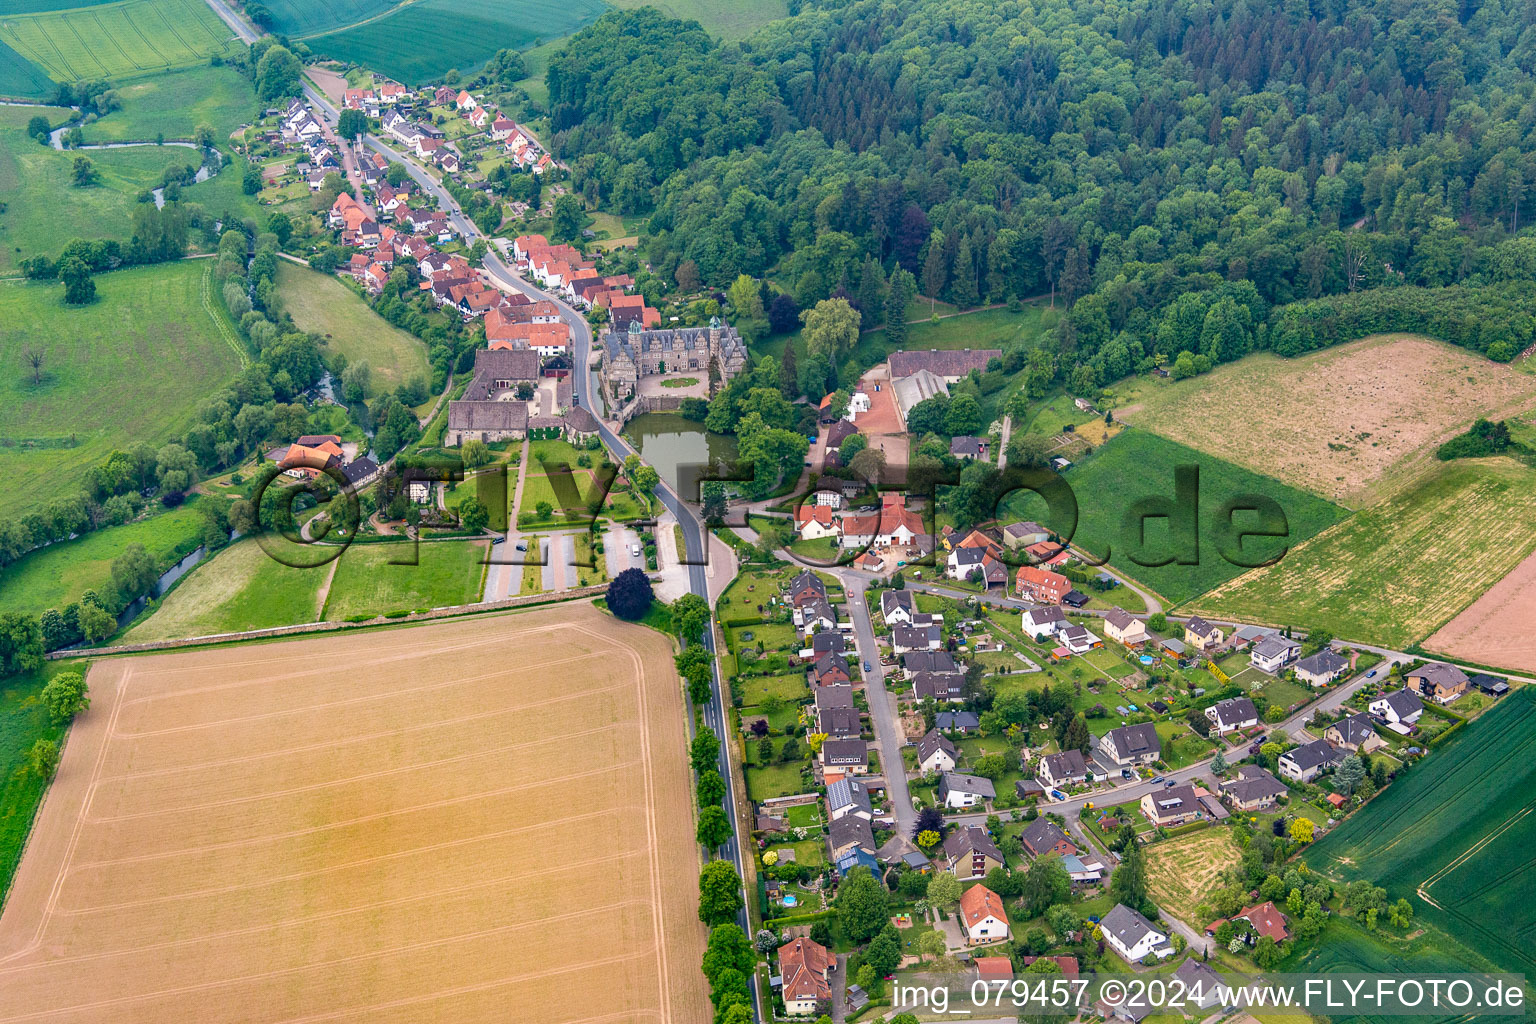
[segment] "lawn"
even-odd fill
[[[0,24],[0,39],[58,82],[100,78],[129,79],[165,70],[205,64],[212,55],[231,55],[242,49],[229,29],[203,0],[125,0],[76,9],[6,17]]]
[[[766,766],[749,765],[745,768],[748,796],[755,801],[801,793],[808,789],[808,785],[802,780],[801,771],[803,760]],[[747,746],[750,754],[755,754],[755,743],[749,740]]]
[[[523,565],[523,574],[520,595],[532,595],[542,592],[542,564],[536,561],[531,560]],[[531,559],[536,558],[541,549],[541,538],[535,535],[524,538],[527,546],[527,557]]]
[[[1075,495],[1079,511],[1073,543],[1102,558],[1107,554],[1115,568],[1175,603],[1186,601],[1246,572],[1223,556],[1221,541],[1230,528],[1222,512],[1223,503],[1247,495],[1260,494],[1279,504],[1288,528],[1287,540],[1254,536],[1243,542],[1241,556],[1250,562],[1277,556],[1288,542],[1292,547],[1339,521],[1346,511],[1317,497],[1145,431],[1128,429],[1069,468],[1063,477]],[[1145,545],[1138,543],[1136,519],[1126,520],[1133,507],[1144,499],[1173,501],[1175,467],[1196,466],[1199,476],[1198,514],[1189,509],[1198,531],[1198,549],[1183,554],[1192,564],[1141,565],[1135,560],[1158,561],[1173,557],[1167,519],[1150,518],[1145,521]],[[1071,533],[1070,522],[1053,522],[1044,501],[1032,492],[1018,491],[1001,502],[999,515],[1008,519],[1033,519]],[[1256,515],[1244,512],[1233,517],[1238,527],[1252,529]]]
[[[162,600],[157,610],[134,625],[124,636],[124,642],[134,643],[257,629],[318,621],[320,590],[332,571],[331,563],[312,568],[293,568],[271,558],[254,539],[242,539],[197,567]]]
[[[1427,760],[1413,768],[1304,854],[1313,869],[1346,881],[1364,877],[1388,889],[1389,899],[1409,898],[1418,916],[1468,941],[1504,969],[1528,975],[1536,973],[1536,952],[1527,939],[1536,924],[1536,902],[1531,901],[1525,873],[1536,837],[1536,816],[1531,813],[1530,793],[1536,782],[1536,764],[1528,756],[1536,737],[1536,693],[1526,687],[1509,695],[1495,708],[1468,725]]]
[[[1156,724],[1156,729],[1162,744],[1162,761],[1171,770],[1176,770],[1210,757],[1215,749],[1214,743],[1195,734],[1187,723],[1162,721]]]
[[[109,590],[111,562],[132,544],[142,544],[165,570],[202,543],[203,519],[195,501],[216,499],[195,499],[180,507],[134,523],[97,530],[75,540],[62,542],[34,551],[0,570],[0,609],[36,615],[50,608],[61,609],[90,589]]]
[[[483,592],[485,541],[445,541],[415,545],[416,564],[398,564],[412,559],[411,543],[353,544],[341,558],[327,598],[324,617],[329,620],[345,620],[478,602]]]
[[[566,35],[597,18],[605,9],[600,0],[529,0],[512,6],[499,0],[419,0],[369,22],[305,40],[316,54],[363,65],[412,86],[441,76],[450,69],[466,72],[479,67],[500,48],[525,49],[542,40]]]
[[[1509,459],[1488,459],[1443,464],[1397,496],[1362,512],[1298,547],[1278,564],[1243,576],[1192,603],[1193,608],[1246,620],[1329,630],[1336,635],[1400,648],[1427,637],[1511,570],[1536,547],[1536,474]]]
[[[277,277],[282,310],[290,314],[299,328],[323,336],[330,351],[345,356],[349,364],[367,362],[373,374],[369,397],[387,392],[416,376],[430,381],[430,369],[425,342],[385,321],[357,294],[332,275],[323,274],[280,260]]]
[[[8,484],[0,493],[0,514],[19,514],[78,489],[88,468],[104,462],[112,450],[144,443],[158,446],[186,429],[196,405],[235,376],[244,358],[221,306],[204,304],[205,279],[212,271],[212,260],[122,270],[97,276],[98,301],[75,309],[61,304],[62,284],[0,283],[0,366],[8,368],[0,377],[0,475]],[[22,353],[34,345],[46,355],[41,385],[20,371]]]
[[[158,136],[179,140],[192,140],[199,125],[210,125],[222,144],[238,126],[249,122],[256,112],[255,94],[250,80],[228,65],[193,67],[124,84],[117,91],[123,107],[83,127],[82,132],[87,143],[155,140]]]
[[[35,116],[42,116],[48,119],[52,126],[56,127],[70,120],[74,115],[73,111],[65,107],[39,105],[33,106],[0,104],[0,129],[25,129],[31,118]]]
[[[0,129],[0,193],[7,207],[0,215],[0,271],[16,272],[22,258],[41,253],[54,258],[70,238],[130,240],[132,229],[131,218],[139,193],[159,184],[168,165],[199,164],[199,157],[189,148],[148,146],[87,152],[96,174],[96,184],[81,189],[72,185],[73,162],[80,154],[54,150],[26,136],[23,127]],[[182,195],[193,200],[195,191],[189,188]]]
[[[1292,708],[1313,698],[1315,693],[1309,685],[1270,675],[1248,665],[1245,656],[1241,672],[1231,672],[1232,681],[1243,690],[1251,693],[1256,687],[1260,688],[1272,706]]]
[[[754,706],[760,705],[771,696],[789,702],[798,702],[811,696],[805,676],[799,673],[749,677],[742,682],[743,704]]]
[[[1209,828],[1148,845],[1145,849],[1146,870],[1148,891],[1159,908],[1196,927],[1205,923],[1205,917],[1196,910],[1206,902],[1223,872],[1240,860],[1242,852],[1229,828]]]
[[[42,688],[53,675],[68,671],[85,671],[87,666],[77,661],[53,661],[37,672],[0,679],[0,905],[4,900],[32,825],[33,818],[46,790],[46,784],[21,768],[26,754],[39,738],[62,743],[64,727],[53,724],[39,698]]]

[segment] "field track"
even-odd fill
[[[77,721],[0,923],[0,1021],[384,1021],[701,1022],[709,1005],[698,965],[704,938],[694,912],[698,858],[692,838],[686,723],[669,645],[661,635],[576,605],[385,631],[101,662],[90,673],[94,706]]]

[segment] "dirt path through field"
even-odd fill
[[[304,640],[99,662],[89,675],[95,701],[74,729],[0,924],[0,1022],[495,1021],[526,1017],[550,1024],[639,1020],[701,1024],[710,1016],[700,963],[704,934],[694,911],[698,862],[691,821],[686,722],[668,641],[658,633],[618,622],[585,603],[524,613]]]

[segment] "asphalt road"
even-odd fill
[[[898,832],[909,839],[914,833],[917,815],[913,808],[901,753],[905,740],[901,727],[895,696],[889,692],[884,683],[884,670],[879,660],[879,650],[867,601],[868,578],[847,577],[843,580],[861,661],[869,664],[871,671],[862,672],[870,715],[880,753],[882,772],[886,782],[888,800],[893,810]]]

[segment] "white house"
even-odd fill
[[[950,772],[956,767],[958,754],[957,749],[951,741],[935,728],[921,738],[917,744],[917,766],[920,772]]]
[[[1127,962],[1136,963],[1150,955],[1162,960],[1175,953],[1167,935],[1158,929],[1138,911],[1122,904],[1117,904],[1102,919],[1101,926],[1106,944]]]
[[[1217,972],[1201,961],[1190,957],[1174,971],[1174,978],[1184,985],[1183,999],[1202,1009],[1209,1009],[1222,1003],[1226,994],[1230,989]]]
[[[915,607],[913,593],[902,588],[902,590],[884,590],[881,594],[881,609],[883,621],[887,626],[910,625],[914,624]]]
[[[1088,774],[1087,764],[1081,750],[1071,749],[1063,752],[1042,757],[1036,775],[1042,783],[1049,787],[1058,787],[1086,782]]]
[[[1038,641],[1055,634],[1069,625],[1061,608],[1055,605],[1047,605],[1028,609],[1022,615],[1022,629]]]
[[[942,645],[942,633],[938,626],[931,625],[923,626],[897,626],[892,631],[891,637],[892,649],[895,654],[899,655],[915,651],[939,651]]]
[[[1349,668],[1349,660],[1329,648],[1325,648],[1310,656],[1301,659],[1295,663],[1294,669],[1297,679],[1314,687],[1320,687],[1326,685],[1343,674]]]
[[[1324,739],[1318,739],[1281,754],[1276,765],[1280,774],[1295,781],[1309,782],[1325,771],[1336,765],[1342,758],[1338,751]]]
[[[1072,654],[1079,655],[1102,645],[1101,639],[1082,626],[1073,624],[1066,626],[1057,632],[1057,637],[1060,643]]]
[[[966,890],[959,902],[959,907],[968,945],[978,945],[1005,941],[1010,937],[1009,925],[1002,899],[985,885],[977,884]]]
[[[1368,703],[1368,711],[1390,725],[1394,724],[1407,726],[1416,723],[1423,713],[1423,703],[1417,695],[1405,689],[1401,689],[1384,694]]]
[[[1276,674],[1294,659],[1302,648],[1301,644],[1282,635],[1275,634],[1265,637],[1254,644],[1250,652],[1250,661],[1253,666],[1268,674]]]
[[[1257,725],[1259,720],[1256,708],[1252,700],[1245,697],[1225,699],[1205,709],[1205,716],[1212,722],[1214,731],[1219,735],[1224,735]]]
[[[827,786],[826,797],[830,820],[837,820],[845,816],[852,815],[859,817],[866,821],[872,820],[872,805],[866,788],[857,780],[845,778],[833,782]]]
[[[802,937],[793,940],[778,949],[779,970],[782,981],[782,994],[786,1013],[792,1016],[809,1016],[817,1013],[820,1007],[832,999],[832,989],[828,980],[829,974],[836,969],[836,958],[824,947],[807,938]]]
[[[968,808],[995,798],[995,789],[991,781],[981,777],[945,772],[940,778],[936,791],[937,798],[943,801],[946,806],[952,809]]]

